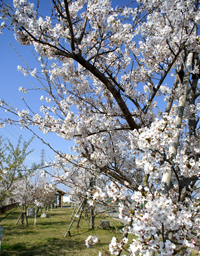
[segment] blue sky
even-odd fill
[[[13,32],[4,30],[3,34],[0,39],[0,53],[1,57],[0,66],[0,78],[1,76],[0,85],[1,91],[0,95],[0,99],[4,100],[10,103],[15,107],[16,107],[20,110],[22,109],[26,109],[26,107],[21,99],[23,96],[32,106],[34,102],[35,106],[38,110],[41,103],[39,99],[41,94],[37,92],[36,97],[32,98],[34,94],[29,93],[26,95],[23,94],[17,89],[21,86],[26,88],[30,83],[30,81],[38,83],[29,76],[25,78],[17,69],[18,65],[24,66],[23,62],[9,44],[10,42],[26,61],[33,67],[35,66],[32,65],[33,57],[30,51],[30,47],[25,47],[18,44],[15,40],[13,36]],[[33,162],[40,163],[41,159],[41,150],[44,149],[45,151],[45,160],[48,161],[53,158],[53,152],[49,148],[36,138],[35,138],[31,144],[30,149],[34,147],[34,152],[27,157],[26,164],[30,166]],[[4,129],[0,129],[0,134],[8,138],[15,146],[20,135],[22,135],[24,140],[28,141],[32,137],[32,133],[24,129],[22,130],[14,125],[7,125]],[[66,141],[64,146],[63,144],[63,140],[55,135],[44,135],[41,131],[36,133],[44,139],[51,143],[56,150],[67,152],[70,145]],[[9,116],[9,113],[5,113],[1,108],[0,111],[0,117],[6,120]],[[38,131],[35,128],[34,131]]]
[[[26,101],[33,105],[39,109],[41,102],[39,99],[41,94],[37,92],[33,98],[33,93],[29,93],[26,95],[23,94],[17,89],[21,86],[27,88],[30,82],[37,83],[35,79],[29,76],[25,78],[17,69],[17,65],[24,66],[24,63],[10,45],[10,42],[32,69],[35,67],[35,61],[33,56],[30,50],[33,47],[26,46],[22,46],[15,41],[12,30],[11,32],[5,29],[3,31],[3,35],[0,35],[0,54],[1,58],[0,65],[0,78],[1,76],[0,85],[0,99],[12,104],[12,105],[20,110],[23,109],[27,109],[20,97],[24,97]],[[30,149],[34,149],[33,153],[27,157],[25,162],[29,167],[33,162],[40,163],[41,161],[41,150],[44,149],[45,151],[45,160],[50,162],[53,157],[53,152],[36,137],[31,144]],[[9,139],[13,145],[16,145],[18,140],[19,136],[22,135],[23,140],[28,141],[32,137],[32,133],[25,129],[21,130],[19,127],[7,125],[4,129],[0,129],[0,135]],[[43,135],[43,133],[38,131],[34,129],[37,133],[40,136],[49,143],[57,150],[61,150],[64,154],[69,152],[69,148],[74,143],[65,141],[54,134]],[[49,9],[47,9],[51,7],[50,0],[48,6],[47,1],[40,1],[40,13],[42,12],[43,15],[50,15]],[[1,108],[0,111],[0,118],[6,119],[9,118],[9,113],[5,113]],[[121,5],[122,1],[118,0],[112,2],[113,7],[117,5]],[[7,0],[6,3],[12,6],[12,0]],[[122,5],[129,3],[129,0],[125,0]],[[37,1],[30,1],[35,3]]]
[[[30,81],[37,84],[37,80],[31,77],[32,76],[24,77],[17,69],[17,65],[24,66],[24,63],[10,45],[10,42],[14,47],[31,67],[34,68],[35,67],[34,63],[35,61],[33,56],[31,52],[31,47],[26,46],[22,46],[14,40],[13,32],[5,29],[3,31],[3,35],[0,35],[0,54],[1,58],[0,65],[0,99],[4,100],[20,110],[23,109],[27,109],[22,100],[20,99],[23,97],[32,105],[38,109],[42,104],[40,100],[39,100],[41,93],[29,93],[26,95],[23,94],[17,89],[21,86],[27,89],[27,85],[30,85]],[[28,149],[34,149],[34,152],[30,154],[27,158],[25,162],[26,165],[31,166],[33,162],[37,163],[41,163],[41,153],[43,148],[45,151],[44,159],[48,162],[54,159],[52,150],[49,149],[49,147],[42,143],[39,139],[35,138]],[[9,139],[13,145],[16,145],[19,137],[21,134],[23,140],[27,141],[33,136],[32,133],[25,129],[22,130],[18,127],[14,125],[6,125],[6,127],[0,130],[0,134],[4,137]],[[65,141],[54,134],[45,135],[41,132],[34,128],[34,131],[57,150],[67,153],[69,152],[69,147],[73,145],[73,143]],[[0,118],[7,119],[10,115],[4,111],[5,110],[0,109]],[[12,6],[12,1],[8,0],[6,2]]]

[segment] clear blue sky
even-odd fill
[[[30,66],[31,68],[35,67],[34,63],[35,61],[33,56],[30,51],[32,47],[26,46],[22,46],[15,41],[12,30],[11,32],[5,29],[3,31],[3,35],[0,35],[0,54],[1,58],[0,65],[0,98],[10,103],[15,107],[19,109],[27,109],[20,97],[24,97],[26,101],[33,105],[39,109],[42,101],[39,100],[41,93],[29,93],[26,95],[23,94],[17,89],[21,86],[27,88],[30,82],[37,83],[36,80],[29,75],[28,77],[24,77],[21,72],[17,71],[17,65],[24,66],[24,64],[20,58],[17,54],[12,48],[9,44],[10,42],[14,47],[20,54]],[[39,140],[36,137],[31,144],[30,149],[34,149],[33,153],[27,157],[26,163],[29,167],[33,162],[40,163],[41,161],[41,150],[44,149],[45,151],[45,160],[48,161],[53,158],[53,152],[45,145]],[[25,129],[21,130],[20,128],[13,125],[9,126],[7,125],[5,129],[0,129],[0,135],[9,138],[13,145],[16,145],[18,139],[21,134],[24,140],[28,141],[32,136],[31,132],[30,132]],[[64,153],[69,153],[69,147],[73,145],[72,142],[63,141],[63,139],[59,138],[55,134],[43,135],[43,133],[38,131],[34,129],[41,137],[53,146],[56,150],[60,150]],[[50,15],[49,9],[51,6],[50,1],[40,1],[40,12],[44,15]],[[9,117],[9,114],[0,109],[0,118],[5,119]],[[112,3],[113,7],[117,5],[122,5],[123,2],[119,0],[114,0]],[[8,0],[5,2],[12,6],[12,0]],[[130,0],[124,0],[123,5],[124,5],[130,2]],[[35,3],[38,1],[29,1]]]
[[[21,86],[25,88],[30,85],[30,81],[37,84],[37,81],[29,75],[28,77],[24,77],[17,69],[18,65],[24,66],[24,64],[20,58],[17,54],[8,43],[11,43],[24,59],[30,66],[31,68],[35,68],[35,61],[33,56],[31,52],[31,47],[26,46],[22,46],[15,41],[12,30],[11,32],[5,29],[3,31],[3,35],[0,35],[0,57],[1,55],[0,64],[0,99],[12,104],[12,105],[20,110],[23,109],[27,109],[20,97],[24,97],[26,100],[28,102],[37,109],[43,104],[39,99],[42,93],[29,93],[25,95],[19,92],[18,88]],[[52,150],[50,150],[48,146],[44,145],[39,139],[35,138],[31,144],[30,149],[34,148],[34,152],[28,156],[25,162],[28,166],[31,166],[33,162],[40,163],[41,161],[41,154],[43,148],[45,151],[44,159],[49,162],[52,159],[54,159]],[[23,140],[28,141],[32,137],[32,133],[25,129],[21,130],[19,127],[7,125],[6,127],[0,130],[0,135],[9,139],[13,145],[16,145],[19,137],[21,134],[23,136]],[[67,153],[69,152],[69,148],[74,143],[65,141],[54,134],[45,135],[41,132],[36,129],[33,130],[40,136],[49,143],[57,150]],[[1,108],[0,111],[0,118],[6,119],[9,117],[9,113],[5,113]],[[6,0],[7,3],[12,6],[12,0]],[[43,11],[44,7],[44,2],[45,1],[41,1]],[[45,4],[47,4],[46,0]]]

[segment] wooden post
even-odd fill
[[[86,200],[87,199],[83,199],[78,209],[71,222],[68,228],[67,232],[66,232],[64,237],[68,236],[67,235],[68,233],[71,237],[70,230],[70,229],[76,217],[76,216],[79,212]]]
[[[20,215],[20,216],[17,221],[15,225],[17,225],[22,216],[22,212]]]
[[[77,208],[77,206],[75,204],[73,212],[71,216],[71,221],[72,219],[74,214]]]
[[[79,226],[81,218],[83,211],[83,206],[81,212],[82,213],[80,213],[77,225],[77,228],[79,228]]]

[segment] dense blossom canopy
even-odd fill
[[[36,126],[45,133],[54,133],[66,140],[75,140],[74,155],[57,152],[55,166],[63,168],[64,172],[56,178],[80,188],[91,199],[91,193],[94,201],[106,202],[108,197],[113,198],[113,202],[120,201],[119,207],[120,217],[129,221],[122,240],[112,239],[109,249],[112,255],[120,255],[125,245],[130,255],[158,254],[156,255],[190,255],[189,247],[194,247],[197,243],[196,238],[199,233],[199,205],[194,197],[200,172],[200,150],[199,117],[200,107],[199,66],[200,39],[198,35],[198,26],[200,19],[198,0],[138,0],[124,6],[115,6],[108,0],[52,0],[52,12],[45,18],[40,11],[40,7],[22,0],[13,0],[14,10],[2,1],[1,14],[4,21],[1,25],[2,30],[11,25],[5,20],[9,19],[17,41],[23,45],[33,45],[38,56],[39,67],[17,67],[25,76],[30,75],[36,78],[40,84],[35,87],[43,91],[40,99],[43,103],[39,113],[31,112],[31,106],[26,110],[18,110],[1,100],[1,106],[19,117],[19,122],[22,127]],[[86,241],[87,246],[96,243],[98,239],[91,236]],[[137,239],[127,240],[128,232],[137,235]],[[88,186],[92,178],[97,180],[91,190]],[[19,87],[20,91],[26,94],[31,88]]]

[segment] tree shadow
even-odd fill
[[[80,256],[82,251],[86,250],[86,247],[83,241],[82,243],[79,238],[73,238],[73,242],[69,237],[61,239],[57,238],[48,238],[45,244],[38,244],[31,247],[26,246],[24,243],[17,243],[13,245],[2,245],[2,247],[1,256],[11,256],[9,255],[16,256],[45,256],[50,255],[54,256],[69,255],[73,255],[73,251],[76,250],[76,251],[80,251]]]
[[[19,212],[14,212],[19,208],[17,207],[18,208],[13,208],[13,209],[8,211],[5,215],[5,216],[0,217],[0,222],[7,218],[9,216],[10,221],[11,220],[17,218],[15,217],[19,215]]]

